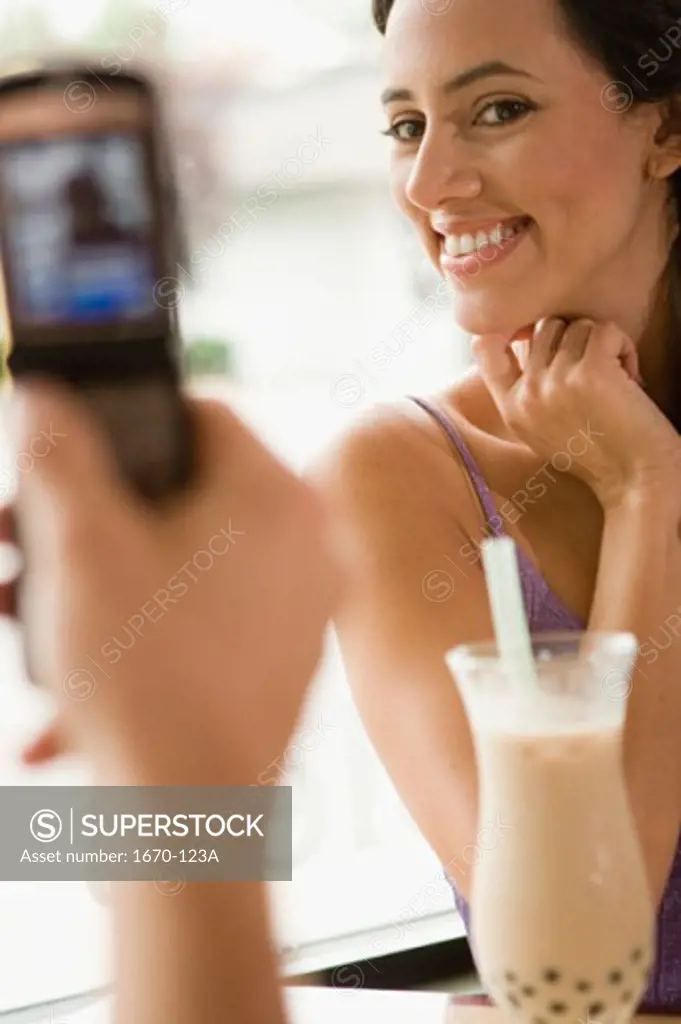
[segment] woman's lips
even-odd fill
[[[490,267],[495,266],[512,254],[521,244],[533,222],[531,217],[523,216],[499,222],[494,228],[478,234],[477,238],[471,233],[467,235],[447,235],[442,238],[440,254],[440,265],[444,274],[451,274],[460,279],[467,276],[473,278]],[[461,252],[462,247],[469,251],[476,240],[474,251]]]

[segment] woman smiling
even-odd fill
[[[454,0],[436,5],[425,0],[374,0],[375,21],[385,36],[385,117],[392,148],[392,192],[433,264],[450,286],[457,326],[475,337],[475,370],[432,395],[369,416],[344,438],[323,469],[323,483],[340,515],[353,557],[354,580],[336,623],[358,706],[374,744],[416,822],[451,875],[465,920],[472,876],[460,856],[478,834],[476,768],[470,728],[442,656],[455,644],[485,640],[493,634],[478,547],[483,536],[507,534],[517,540],[527,614],[534,633],[552,629],[629,630],[647,642],[681,601],[681,388],[678,384],[681,346],[680,135],[681,50],[651,68],[640,63],[681,20],[681,0]],[[658,955],[645,1001],[646,1009],[681,1008],[681,645],[674,642],[634,673],[625,732],[625,778],[659,918]]]

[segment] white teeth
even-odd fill
[[[447,254],[456,257],[470,255],[479,251],[486,246],[494,246],[499,247],[503,242],[516,236],[523,227],[522,222],[512,225],[499,223],[489,232],[479,231],[476,236],[469,234],[445,236],[444,247]]]
[[[474,252],[477,248],[476,241],[473,235],[469,234],[465,234],[459,238],[459,246],[461,254],[470,253]]]

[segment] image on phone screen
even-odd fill
[[[132,134],[119,133],[102,135],[83,135],[0,145],[0,194],[2,198],[5,237],[10,260],[8,285],[12,296],[15,319],[26,326],[59,326],[71,324],[97,324],[150,317],[158,310],[154,301],[154,285],[158,277],[153,248],[153,211],[148,189],[143,142]]]

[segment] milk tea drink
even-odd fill
[[[480,772],[485,784],[481,804],[481,822],[499,813],[507,827],[496,848],[485,852],[476,871],[472,899],[472,933],[478,966],[496,1000],[511,1006],[536,1022],[627,1020],[644,991],[652,957],[652,906],[621,778],[621,730],[611,728],[586,731],[506,734],[493,731],[479,735]]]
[[[479,776],[479,827],[499,819],[505,826],[494,849],[484,849],[475,870],[471,898],[471,943],[482,981],[495,1002],[529,1024],[617,1024],[630,1018],[644,990],[654,954],[654,911],[623,776],[622,741],[628,677],[636,642],[625,634],[591,635],[572,634],[533,637],[539,686],[509,679],[489,650],[459,649],[449,657],[473,728]]]

